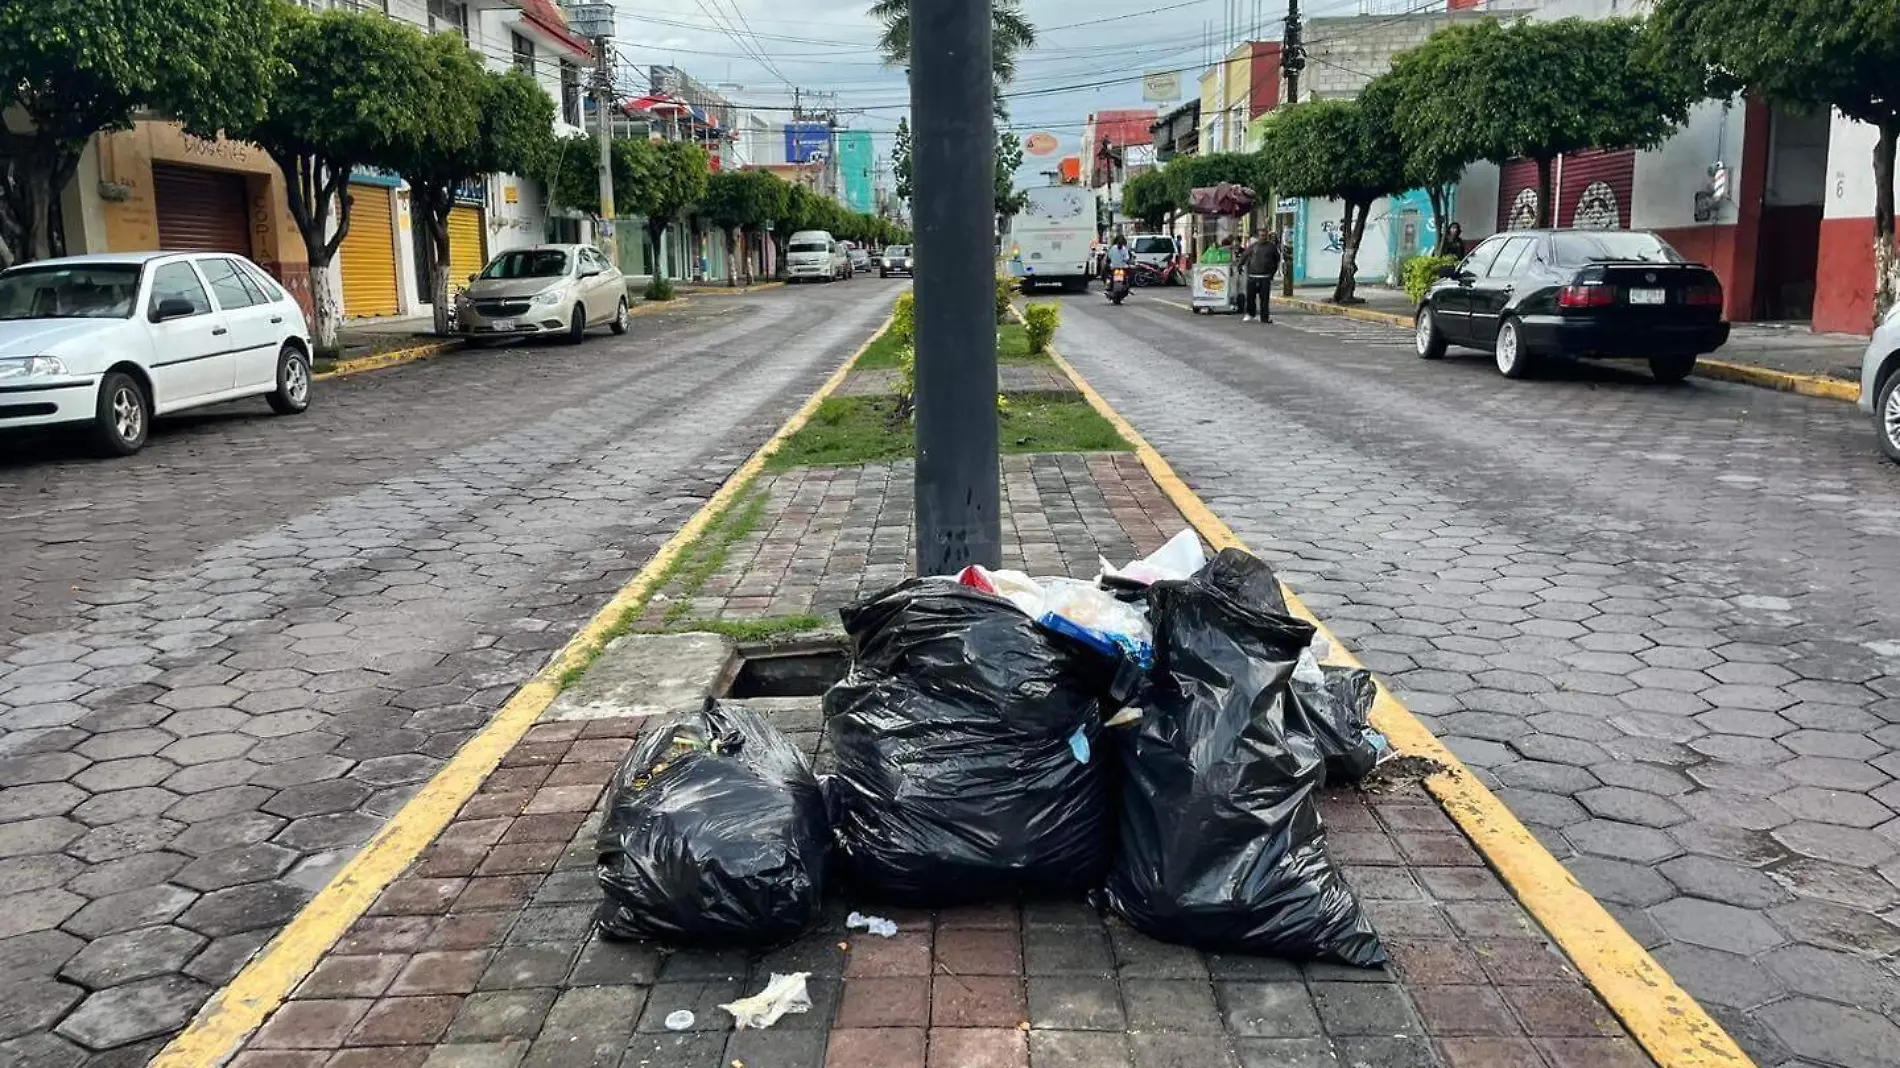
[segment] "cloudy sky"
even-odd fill
[[[794,84],[808,92],[834,93],[844,127],[872,131],[880,156],[887,156],[896,124],[907,112],[907,89],[902,73],[881,66],[874,47],[880,27],[864,13],[869,0],[643,0],[637,6],[625,0],[619,5],[617,51],[635,64],[668,63],[718,88],[737,103],[763,108],[788,108]],[[1232,41],[1246,40],[1257,20],[1259,38],[1279,40],[1284,0],[1024,0],[1023,11],[1039,31],[1039,46],[1024,56],[1011,91],[1011,127],[1021,136],[1047,130],[1061,141],[1057,156],[1077,153],[1084,119],[1091,111],[1141,105],[1141,74],[1154,70],[1184,69],[1183,92],[1194,92],[1194,77],[1232,32]],[[1306,0],[1308,13],[1351,13],[1358,0]],[[1021,179],[1030,181],[1038,164],[1026,162]]]

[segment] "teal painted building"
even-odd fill
[[[871,133],[867,131],[841,130],[836,135],[841,200],[848,210],[859,213],[872,213],[875,209],[875,153]]]

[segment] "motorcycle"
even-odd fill
[[[1106,294],[1112,304],[1121,305],[1129,292],[1130,288],[1129,269],[1124,267],[1116,267],[1112,269]]]
[[[1133,283],[1136,287],[1164,287],[1178,284],[1177,269],[1172,263],[1162,265],[1146,262],[1135,263]]]

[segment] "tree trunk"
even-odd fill
[[[650,249],[650,259],[649,264],[653,278],[657,281],[664,280],[667,276],[662,257],[663,235],[666,228],[666,223],[655,224],[649,220],[645,227]]]
[[[735,230],[730,229],[723,230],[727,287],[736,288],[738,284],[739,268],[734,259],[734,247],[743,248],[743,239],[742,232],[735,247]]]
[[[1874,246],[1876,277],[1875,298],[1875,324],[1879,323],[1891,307],[1900,300],[1900,248],[1896,248],[1895,191],[1896,148],[1900,140],[1900,119],[1893,119],[1881,124],[1874,152],[1875,205],[1874,210]]]
[[[1447,216],[1447,187],[1435,183],[1427,186],[1427,192],[1434,219],[1434,238],[1432,247],[1435,253],[1443,247],[1447,227],[1449,223]]]
[[[1540,157],[1537,161],[1538,169],[1538,183],[1537,224],[1539,228],[1548,228],[1552,226],[1553,202],[1552,178],[1553,160]]]
[[[304,155],[274,157],[285,178],[287,206],[305,247],[311,277],[313,306],[316,320],[312,325],[318,355],[334,359],[339,348],[340,303],[331,286],[331,260],[348,232],[353,201],[346,189],[352,168],[332,165],[317,157]],[[339,221],[335,234],[327,234],[331,202],[339,197]]]
[[[1338,278],[1333,299],[1335,303],[1356,303],[1354,295],[1356,284],[1357,254],[1370,204],[1361,205],[1348,200],[1342,222],[1342,248]]]
[[[339,327],[342,310],[332,283],[333,267],[327,262],[320,264],[313,262],[310,267],[313,303],[316,313],[316,322],[313,326],[316,352],[318,356],[335,359],[340,355]]]

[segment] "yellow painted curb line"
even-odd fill
[[[321,960],[323,955],[437,836],[559,694],[563,675],[590,662],[620,618],[646,598],[670,565],[761,470],[770,454],[808,421],[826,397],[838,388],[862,354],[890,327],[890,317],[852,354],[778,431],[746,460],[625,586],[566,643],[552,661],[520,687],[482,730],[475,734],[241,972],[200,1010],[191,1022],[149,1063],[146,1068],[211,1068],[224,1062]]]
[[[1725,1032],[1564,868],[1490,791],[1380,682],[1372,714],[1373,721],[1398,751],[1432,760],[1444,769],[1425,780],[1428,788],[1528,911],[1538,921],[1659,1068],[1754,1068],[1754,1064]],[[1095,409],[1136,447],[1136,455],[1158,485],[1204,539],[1217,549],[1245,546],[1181,478],[1151,444],[1095,391],[1073,366],[1051,348],[1049,354]],[[1355,667],[1363,666],[1290,589],[1283,588],[1291,611],[1316,626],[1330,648],[1326,663]]]
[[[1695,374],[1702,377],[1736,382],[1813,397],[1854,403],[1860,399],[1860,383],[1828,377],[1784,372],[1756,366],[1701,358],[1696,363]]]
[[[427,359],[462,348],[464,342],[458,338],[444,340],[337,362],[330,371],[312,375],[312,381],[324,381]]]
[[[1860,397],[1859,383],[1830,377],[1787,372],[1751,365],[1702,357],[1697,360],[1694,373],[1700,377],[1729,381],[1813,397],[1855,403]],[[1411,318],[1397,314],[1295,298],[1283,298],[1278,301],[1285,306],[1313,313],[1340,316],[1355,320],[1385,324],[1409,330],[1415,325]]]

